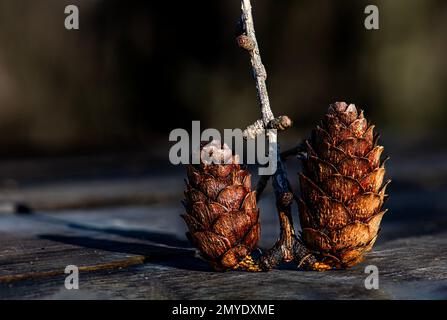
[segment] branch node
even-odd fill
[[[286,208],[290,206],[293,202],[294,198],[294,196],[292,192],[285,192],[281,194],[279,198],[278,205],[282,208]]]
[[[246,139],[255,139],[259,135],[264,133],[266,127],[262,119],[258,119],[257,121],[246,128],[243,133],[243,137]],[[293,123],[291,119],[287,116],[280,116],[270,121],[267,125],[267,129],[275,129],[279,131],[284,131],[291,127]]]

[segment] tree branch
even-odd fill
[[[276,130],[269,130],[268,133],[269,142],[277,145],[277,169],[273,177],[272,185],[274,189],[278,213],[281,229],[280,237],[272,248],[258,260],[259,265],[262,270],[270,270],[283,261],[288,262],[293,260],[298,261],[302,264],[306,261],[313,263],[312,259],[315,259],[312,255],[302,244],[296,236],[293,226],[292,213],[291,207],[294,197],[290,189],[285,168],[282,162],[279,143],[277,141],[277,134]],[[255,130],[268,129],[272,124],[281,127],[290,127],[292,123],[288,117],[275,122],[275,118],[271,109],[266,84],[267,73],[262,61],[256,37],[250,0],[241,0],[241,6],[242,14],[241,18],[242,34],[238,35],[237,40],[238,45],[249,52],[251,60],[252,72],[256,85],[257,93],[262,116],[262,121],[257,121],[254,125],[255,127],[249,136],[256,137]],[[257,190],[262,192],[268,182],[268,178],[265,179],[261,178]]]

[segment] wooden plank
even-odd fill
[[[109,210],[108,216],[101,210],[64,213],[20,215],[0,217],[0,241],[2,245],[0,249],[0,281],[8,282],[32,278],[52,276],[62,274],[67,265],[77,265],[84,271],[90,271],[122,267],[143,263],[152,259],[168,259],[173,256],[192,256],[194,252],[185,239],[179,239],[173,234],[166,234],[158,232],[154,229],[158,228],[163,221],[152,216],[153,212],[147,208],[140,207]],[[182,227],[179,217],[179,224],[166,228],[166,230],[176,230]],[[164,212],[156,206],[152,209],[158,212]],[[136,227],[143,221],[143,227]],[[122,214],[127,222],[123,223]],[[108,219],[106,223],[100,223]]]
[[[143,263],[155,259],[161,260],[170,258],[174,256],[193,256],[195,251],[178,248],[166,248],[134,241],[128,242],[109,239],[80,236],[49,236],[43,236],[44,239],[10,239],[0,238],[0,241],[4,244],[0,254],[0,282],[7,282],[35,278],[45,277],[63,274],[66,266],[75,265],[85,272],[107,269],[120,268]]]
[[[80,290],[65,290],[63,275],[39,279],[0,284],[0,297],[10,299],[138,299],[359,299],[447,299],[447,233],[434,236],[416,237],[391,241],[378,247],[365,262],[349,270],[324,272],[303,272],[288,268],[265,273],[224,272],[224,273],[210,272],[206,265],[191,257],[177,257],[173,260],[163,261],[159,260],[147,262],[141,265],[108,271],[80,272]],[[380,279],[378,290],[367,290],[364,285],[366,275],[364,271],[365,266],[370,264],[378,266]]]

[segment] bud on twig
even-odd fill
[[[255,44],[253,40],[248,36],[244,34],[241,35],[240,35],[236,38],[236,42],[239,47],[248,51],[253,51],[255,48]]]

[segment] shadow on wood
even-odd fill
[[[164,245],[125,242],[105,239],[96,239],[91,237],[81,236],[72,236],[52,235],[48,234],[46,235],[40,235],[39,238],[42,239],[85,248],[143,256],[145,263],[159,264],[165,266],[194,271],[212,271],[205,262],[195,257],[195,253],[192,249],[180,248],[175,248]],[[172,240],[170,234],[163,237],[159,234],[156,236],[161,238],[164,242],[168,242]],[[150,232],[147,232],[147,237],[150,237]]]
[[[174,236],[173,235],[155,231],[141,230],[126,230],[119,228],[101,228],[73,223],[68,223],[67,227],[80,230],[86,231],[90,231],[99,232],[103,233],[116,235],[124,237],[154,242],[161,245],[183,248],[187,249],[191,249],[191,245],[188,241],[179,239]]]

